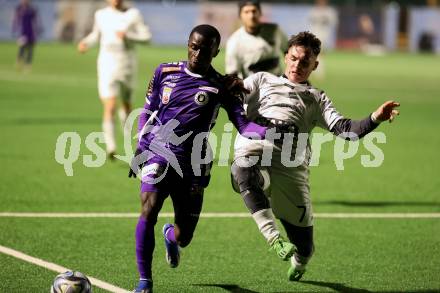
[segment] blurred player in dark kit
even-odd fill
[[[21,0],[19,5],[16,8],[12,26],[13,32],[18,35],[17,44],[18,42],[19,49],[17,57],[17,67],[20,71],[23,68],[30,71],[33,58],[33,51],[37,40],[37,36],[41,33],[42,29],[40,24],[37,10],[31,5],[30,0]]]

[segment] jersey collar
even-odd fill
[[[184,68],[185,73],[186,73],[191,76],[198,78],[202,78],[203,76],[199,74],[191,72],[187,67],[186,64]]]
[[[308,80],[303,83],[295,83],[289,80],[285,74],[284,74],[280,76],[280,78],[286,81],[290,84],[291,84],[295,86],[299,86],[297,85],[309,87],[311,86],[311,84]]]

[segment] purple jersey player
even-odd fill
[[[175,224],[164,224],[163,231],[165,241],[167,261],[171,267],[177,267],[179,263],[179,248],[189,245],[198,221],[202,206],[204,188],[209,184],[209,169],[202,159],[207,151],[206,140],[210,130],[216,119],[219,107],[223,107],[236,128],[242,133],[264,136],[267,129],[245,119],[243,109],[238,99],[229,93],[224,84],[225,80],[211,65],[211,61],[219,53],[220,35],[216,28],[209,25],[199,25],[192,30],[188,42],[188,61],[163,64],[156,69],[147,93],[145,111],[141,116],[139,122],[140,131],[138,148],[128,176],[135,176],[138,170],[137,166],[141,165],[141,196],[142,211],[136,229],[136,252],[140,281],[134,292],[152,292],[152,260],[155,243],[154,230],[158,215],[165,199],[170,196],[173,202],[175,217]],[[139,158],[143,158],[143,164],[139,164]]]
[[[20,70],[24,64],[29,70],[32,61],[33,53],[33,48],[36,41],[37,34],[39,31],[39,27],[37,10],[30,4],[30,0],[21,0],[20,4],[16,8],[14,17],[13,22],[13,32],[18,34],[18,40],[19,50],[17,58],[17,65]]]

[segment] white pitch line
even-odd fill
[[[44,213],[12,212],[0,212],[0,217],[7,217],[30,218],[138,218],[140,213]],[[250,217],[250,213],[202,213],[199,217],[206,218],[241,218]],[[174,217],[174,213],[160,213],[159,216],[164,218],[169,217]]]
[[[367,218],[388,219],[388,218],[392,219],[407,218],[440,218],[440,213],[318,213],[313,216],[317,218],[352,218],[356,219]]]
[[[139,213],[48,213],[44,212],[40,213],[28,212],[0,212],[0,217],[7,217],[40,218],[132,218],[139,217]]]
[[[48,213],[8,212],[0,212],[0,217],[34,218],[139,218],[139,213]],[[440,213],[395,213],[389,212],[391,213],[314,213],[314,218],[351,218],[355,219],[370,218],[384,219],[393,218],[397,219],[402,218],[411,218],[415,219],[420,218],[440,218]],[[203,213],[199,216],[202,218],[245,218],[250,217],[250,213],[229,213],[214,212],[210,213]],[[160,213],[159,216],[165,218],[174,217],[174,213]]]
[[[16,250],[0,245],[0,253],[2,253],[22,260],[39,266],[59,273],[63,273],[71,270],[69,269],[50,262],[45,261],[41,259],[33,257]],[[94,287],[95,286],[101,288],[110,292],[119,293],[128,293],[131,292],[108,283],[100,280],[93,277],[88,277]]]

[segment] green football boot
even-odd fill
[[[293,266],[291,266],[288,271],[287,273],[289,281],[299,281],[302,277],[306,270],[305,268],[300,269]]]
[[[268,250],[274,250],[278,256],[280,258],[284,261],[286,261],[295,253],[296,249],[296,247],[291,243],[285,240],[282,236],[279,236],[275,239],[274,239],[270,245],[270,249]]]

